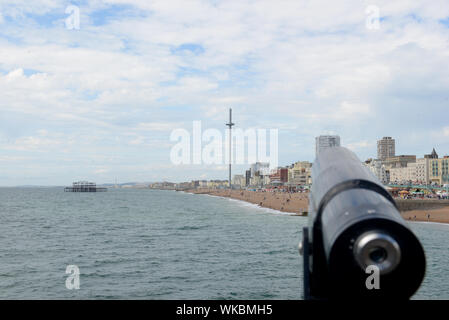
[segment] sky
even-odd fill
[[[174,164],[169,155],[176,142],[169,139],[173,130],[182,128],[192,133],[193,121],[201,121],[202,128],[215,128],[225,133],[228,110],[232,106],[235,129],[278,129],[278,165],[287,165],[300,160],[313,161],[315,156],[315,137],[322,134],[339,134],[343,145],[354,151],[361,160],[376,156],[376,141],[385,135],[396,138],[396,154],[416,154],[419,158],[435,149],[442,156],[449,153],[449,6],[448,0],[378,1],[336,1],[210,0],[110,0],[106,1],[0,0],[0,186],[29,185],[68,185],[77,180],[87,180],[99,183],[137,181],[185,181],[193,179],[227,179],[227,164]],[[247,165],[235,166],[234,173],[243,173]]]

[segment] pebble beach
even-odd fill
[[[308,207],[308,192],[300,193],[272,192],[266,191],[231,190],[222,189],[193,189],[185,191],[187,192],[197,194],[205,194],[222,197],[227,197],[255,204],[264,207],[301,216],[303,215],[307,215]],[[400,212],[403,218],[409,221],[431,222],[442,223],[449,223],[449,206],[445,207],[425,210],[413,210]]]

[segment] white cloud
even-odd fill
[[[192,120],[207,120],[209,125],[226,121],[227,109],[233,106],[235,122],[243,128],[272,124],[281,129],[298,133],[297,139],[310,139],[324,131],[335,131],[348,141],[356,134],[357,140],[349,145],[366,153],[375,151],[373,145],[362,145],[389,131],[405,142],[410,125],[423,140],[430,140],[432,128],[444,127],[443,119],[429,116],[444,113],[447,108],[449,57],[448,27],[438,20],[447,18],[449,9],[448,1],[377,1],[382,18],[380,30],[372,31],[365,28],[367,2],[341,1],[337,5],[327,1],[201,1],[157,1],[121,0],[93,1],[80,6],[82,18],[80,31],[66,30],[61,19],[53,21],[53,16],[64,12],[65,4],[55,0],[27,1],[21,0],[0,2],[0,11],[3,17],[0,45],[1,126],[9,141],[8,150],[53,150],[55,156],[63,152],[70,154],[83,151],[102,154],[108,159],[110,150],[129,155],[120,161],[130,161],[151,144],[152,152],[141,156],[155,165],[168,157],[169,146],[160,143],[171,130],[191,124]],[[136,16],[118,14],[101,25],[93,25],[92,12],[106,8],[111,4],[124,4],[136,6]],[[176,53],[176,48],[184,44],[191,44],[203,48],[198,52]],[[297,159],[313,155],[313,147],[298,150]],[[28,14],[40,16],[48,14],[49,21],[42,25]],[[295,150],[290,142],[286,140],[284,148]],[[441,134],[448,136],[445,128]]]
[[[442,132],[443,136],[448,137],[449,137],[449,126],[444,128],[443,128]]]
[[[16,150],[29,151],[42,151],[42,148],[55,147],[63,143],[62,141],[54,139],[49,139],[41,137],[28,136],[28,137],[19,138],[15,141],[13,145],[6,147],[6,149]]]
[[[375,146],[377,144],[374,142],[368,141],[366,140],[362,140],[364,141],[360,141],[344,144],[344,146],[354,151],[358,151],[360,149],[367,148],[371,148]]]
[[[337,118],[342,119],[351,120],[358,117],[363,117],[369,115],[371,110],[370,106],[366,104],[354,103],[343,101],[340,105],[340,106],[337,110],[334,115]]]
[[[30,160],[30,158],[21,156],[0,156],[0,162],[9,162],[13,163],[19,161]]]
[[[149,122],[147,123],[139,123],[136,129],[138,130],[151,131],[163,131],[161,132],[171,131],[177,128],[178,128],[182,127],[182,123],[178,122]]]
[[[94,169],[94,174],[101,174],[108,173],[110,170],[107,168],[99,168],[95,170]]]

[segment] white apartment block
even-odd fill
[[[388,171],[390,171],[390,182],[396,184],[404,183],[408,182],[412,180],[409,175],[410,167],[401,167],[399,168],[392,168]]]
[[[416,181],[421,184],[427,184],[430,182],[429,179],[429,159],[427,158],[419,158],[421,159],[417,159],[416,166]]]
[[[388,184],[390,180],[389,172],[386,169],[381,160],[372,160],[369,164],[365,164],[376,177],[384,184]]]
[[[429,184],[429,159],[425,158],[420,158],[422,159],[417,159],[415,163],[408,163],[406,167],[396,168],[390,168],[390,182],[393,183],[410,182],[420,184]]]

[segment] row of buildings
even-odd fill
[[[384,137],[377,141],[377,159],[368,159],[364,163],[379,179],[384,184],[409,184],[430,185],[449,186],[449,156],[439,157],[434,148],[431,153],[419,158],[415,155],[396,155],[396,141],[391,137]],[[311,171],[312,163],[305,161],[299,161],[289,166],[276,168],[275,170],[269,171],[269,163],[257,163],[252,165],[250,169],[246,171],[245,176],[241,175],[235,175],[232,182],[233,186],[248,187],[275,186],[299,187],[311,185]],[[323,150],[331,147],[340,146],[340,137],[337,135],[323,135],[316,138],[315,150],[317,155]]]
[[[414,155],[396,155],[395,139],[391,137],[384,137],[377,141],[377,159],[367,159],[364,163],[383,184],[394,184],[449,185],[449,156],[439,157],[434,148],[431,153],[419,158]],[[307,161],[298,161],[288,166],[280,167],[270,170],[270,163],[258,162],[252,164],[245,174],[235,174],[231,181],[232,188],[280,188],[297,189],[308,188],[312,182],[311,175],[312,163]],[[229,188],[229,180],[197,180],[192,182],[174,183],[166,182],[155,184],[149,187],[169,189],[214,188],[214,189]],[[316,137],[316,156],[325,149],[340,145],[340,137],[336,135],[325,135]]]
[[[365,165],[377,176],[382,183],[387,184],[413,184],[430,185],[428,184],[442,185],[449,184],[449,156],[439,157],[434,148],[431,153],[417,159],[416,155],[395,155],[395,140],[390,137],[385,137],[377,142],[377,159],[369,159],[365,161]]]
[[[150,184],[149,188],[155,189],[174,190],[186,190],[190,189],[201,188],[220,189],[228,187],[228,180],[192,180],[194,181],[177,183],[167,182],[158,182]]]
[[[307,188],[312,183],[311,178],[311,173],[312,163],[308,161],[298,161],[288,166],[278,167],[274,169],[270,169],[270,164],[265,162],[257,162],[251,165],[249,169],[245,171],[245,174],[237,174],[232,177],[231,184],[233,188],[268,188],[272,187],[294,189],[298,189]],[[229,184],[228,180],[194,180],[194,181],[178,183],[164,182],[153,183],[148,187],[158,189],[185,190],[195,188],[204,188],[221,189],[228,188]],[[316,137],[316,152],[317,154],[326,148],[340,146],[340,137],[335,135],[328,135]]]
[[[269,163],[257,162],[251,165],[250,169],[246,170],[245,175],[238,174],[233,177],[232,182],[232,186],[238,188],[258,188],[270,186],[271,187],[281,187],[298,188],[310,185],[311,183],[311,171],[312,163],[305,161],[299,161],[288,166],[276,168],[272,170],[269,169]]]
[[[245,175],[239,174],[234,175],[231,183],[233,188],[237,189],[246,188],[257,188],[274,187],[291,188],[296,189],[306,187],[311,184],[311,171],[312,163],[305,161],[299,161],[289,166],[283,167],[279,167],[273,170],[269,170],[269,163],[257,162],[251,165],[250,169],[246,170]],[[224,189],[229,187],[228,180],[195,180],[188,182],[175,183],[169,182],[158,182],[150,184],[149,187],[154,189],[177,190],[183,190],[200,188],[219,189]]]
[[[299,161],[284,167],[279,167],[273,170],[269,170],[269,163],[263,163],[259,162],[252,164],[250,168],[246,170],[245,175],[234,175],[232,182],[233,187],[242,188],[278,187],[291,189],[306,188],[312,183],[311,176],[312,163],[308,161]],[[315,146],[316,154],[319,154],[323,150],[331,147],[340,146],[340,137],[337,135],[323,135],[315,138]]]

